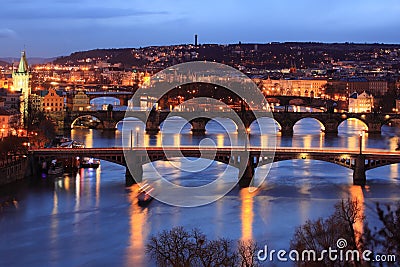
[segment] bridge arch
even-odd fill
[[[111,96],[96,96],[90,99],[90,105],[106,105],[110,104],[114,106],[118,106],[121,105],[121,101],[119,98]]]
[[[116,129],[122,131],[123,125],[127,123],[129,128],[126,129],[128,129],[132,128],[134,131],[137,127],[144,128],[145,124],[144,123],[140,118],[134,117],[128,116],[130,117],[126,117],[116,123]]]
[[[374,168],[368,168],[366,169],[370,171],[370,174],[374,176],[378,179],[390,180],[395,181],[399,181],[398,173],[400,170],[400,161],[397,162],[383,162],[381,165]]]
[[[312,127],[307,129],[309,132],[310,133],[319,133],[325,131],[325,124],[320,120],[319,119],[312,116],[307,117],[301,118],[295,121],[294,120],[293,131],[295,134],[297,130],[298,132],[302,126],[301,124],[306,123],[307,123]],[[300,130],[303,131],[304,133],[304,130]]]
[[[209,133],[224,133],[228,132],[233,133],[238,131],[238,127],[237,122],[235,122],[232,118],[218,117],[214,117],[208,121],[205,127],[206,127],[206,131]]]
[[[219,179],[222,179],[220,181],[224,183],[237,183],[240,170],[237,166],[233,166],[226,163],[222,161],[199,158],[188,157],[187,160],[191,161],[200,160],[197,164],[199,164],[203,167],[204,166],[208,166],[207,168],[202,168],[198,175],[196,175],[196,179],[187,178],[185,174],[185,168],[176,170],[173,172],[169,172],[164,178],[174,184],[191,187],[194,186],[204,186]],[[149,171],[151,171],[155,168],[158,169],[163,168],[167,165],[169,167],[169,163],[164,163],[164,158],[159,160],[155,160],[150,163],[143,164],[144,171],[148,171],[145,169],[149,167]],[[154,173],[148,172],[150,174],[146,177],[142,177],[147,180],[146,181],[150,182],[157,181],[160,177],[158,172]],[[170,158],[169,161],[172,166],[176,164],[182,164],[182,158],[176,157],[174,158]],[[190,181],[190,185],[184,185],[189,181]]]
[[[190,133],[192,127],[189,121],[188,121],[184,118],[180,116],[172,116],[167,118],[161,122],[159,127],[161,132],[164,133],[171,133],[175,134],[182,133]]]
[[[361,131],[368,131],[368,126],[366,122],[361,119],[357,118],[346,118],[339,123],[338,128],[338,132],[341,133],[358,135]]]
[[[74,118],[73,119],[71,123],[70,128],[73,129],[77,122],[81,119],[88,118],[89,122],[89,124],[93,124],[93,127],[96,128],[101,128],[103,125],[103,121],[96,116],[92,115],[81,115]]]
[[[257,133],[257,134],[261,132],[269,134],[277,133],[281,131],[282,127],[280,123],[275,119],[270,117],[260,117],[255,120],[251,123],[249,127],[250,129],[250,133]]]
[[[173,159],[181,159],[186,158],[191,159],[189,158],[196,159],[204,159],[208,160],[212,162],[218,162],[223,163],[230,166],[238,168],[239,166],[235,164],[230,164],[229,157],[225,157],[225,156],[218,157],[218,156],[213,159],[209,159],[200,157],[193,156],[187,157],[181,156],[183,157],[169,157],[168,159],[166,155],[157,155],[155,156],[149,156],[150,162],[144,162],[141,164],[145,164],[153,162],[161,161],[165,161]]]

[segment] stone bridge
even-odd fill
[[[296,123],[302,119],[307,118],[312,118],[317,120],[321,125],[321,130],[328,134],[337,134],[339,125],[344,121],[350,119],[357,119],[361,121],[366,125],[365,130],[373,134],[380,134],[382,126],[388,124],[393,120],[400,119],[400,114],[366,113],[337,113],[315,112],[272,112],[273,118],[277,123],[283,135],[289,135],[293,134],[293,128]],[[265,111],[242,111],[232,112],[216,111],[212,112],[206,111],[186,112],[156,111],[129,111],[127,117],[133,117],[142,121],[146,126],[146,132],[149,134],[157,134],[160,130],[160,125],[170,116],[178,116],[187,119],[191,125],[193,134],[204,134],[206,125],[212,118],[228,118],[234,121],[238,127],[239,132],[245,131],[255,120],[261,116],[265,116]],[[77,118],[85,116],[93,116],[100,120],[101,122],[99,127],[105,129],[116,129],[116,125],[125,118],[125,111],[84,111],[82,112],[70,112],[66,115],[64,124],[69,129]]]
[[[133,92],[123,91],[102,91],[100,92],[85,92],[85,93],[89,98],[91,100],[96,98],[105,97],[112,97],[117,99],[120,101],[120,105],[123,106],[128,106],[128,103],[134,94]]]
[[[366,185],[366,171],[372,169],[391,164],[400,163],[400,152],[395,152],[379,149],[367,149],[364,151],[357,151],[345,149],[320,148],[312,149],[281,147],[276,149],[255,147],[226,147],[222,148],[208,147],[181,147],[153,147],[115,148],[86,148],[78,149],[66,148],[62,149],[58,148],[38,149],[30,151],[31,161],[37,164],[41,162],[56,158],[59,159],[70,159],[78,157],[91,157],[115,163],[127,167],[127,158],[132,171],[126,170],[126,186],[142,181],[143,175],[143,165],[147,163],[162,160],[166,160],[176,157],[186,157],[205,158],[225,163],[235,167],[239,169],[239,186],[246,187],[250,185],[256,168],[274,162],[297,159],[302,160],[309,159],[330,162],[353,170],[353,183],[357,185]]]

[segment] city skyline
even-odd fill
[[[70,1],[61,0],[57,1],[39,0],[34,3],[24,0],[16,1],[6,0],[3,10],[3,22],[0,26],[0,38],[2,45],[0,57],[18,57],[21,50],[26,49],[29,57],[53,57],[70,54],[75,51],[81,51],[99,48],[141,47],[155,45],[170,45],[194,42],[194,34],[198,34],[200,43],[260,43],[294,41],[380,43],[400,43],[400,37],[396,34],[400,19],[397,15],[400,10],[400,4],[395,0],[373,1],[353,1],[349,3],[341,0],[327,6],[314,0],[292,3],[288,0],[267,2],[255,1],[223,1],[215,2],[207,1],[196,4],[178,0],[172,2],[154,1],[150,3],[117,1],[112,3],[99,3],[91,0],[79,1],[74,0]]]

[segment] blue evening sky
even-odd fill
[[[394,0],[258,0],[204,0],[200,1],[180,0],[114,0],[110,1],[88,0],[1,0],[0,33],[0,57],[18,57],[25,45],[28,56],[50,57],[70,54],[71,52],[98,48],[131,47],[192,43],[194,34],[199,34],[199,43],[223,43],[250,42],[265,43],[273,41],[370,42],[400,43],[400,0]]]

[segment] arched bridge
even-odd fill
[[[400,163],[400,152],[395,152],[378,149],[367,149],[361,153],[358,151],[343,149],[319,148],[313,149],[283,147],[272,149],[256,147],[247,148],[245,147],[225,147],[221,148],[207,147],[195,147],[137,147],[130,149],[125,149],[126,158],[124,154],[124,148],[83,148],[79,149],[67,148],[63,149],[57,148],[38,149],[30,151],[30,155],[39,162],[45,160],[52,158],[62,159],[78,157],[92,157],[116,163],[126,167],[127,166],[126,157],[131,167],[132,174],[127,169],[126,176],[126,184],[130,185],[137,181],[142,181],[143,170],[142,166],[147,163],[174,157],[186,157],[205,158],[221,162],[239,168],[241,177],[238,177],[240,186],[245,187],[250,185],[255,169],[260,166],[274,162],[297,159],[307,159],[324,161],[333,163],[353,170],[353,183],[359,185],[366,185],[366,171],[372,169],[391,164]]]
[[[78,118],[84,116],[92,116],[98,118],[101,122],[101,127],[105,129],[116,129],[117,123],[123,120],[125,116],[140,119],[146,126],[146,132],[150,134],[157,134],[160,130],[160,126],[168,117],[173,115],[188,119],[192,127],[192,132],[196,134],[204,134],[207,122],[213,118],[219,117],[231,119],[239,126],[249,127],[254,121],[265,113],[265,111],[238,111],[234,112],[214,111],[215,112],[198,111],[194,112],[186,111],[181,112],[159,111],[129,111],[128,115],[123,111],[95,111],[71,112],[66,116],[64,125],[70,125]],[[315,119],[321,123],[321,128],[325,133],[334,134],[338,133],[338,128],[341,123],[348,119],[357,119],[365,123],[368,133],[380,133],[382,126],[387,124],[396,119],[400,119],[400,114],[366,113],[336,113],[314,112],[272,112],[273,118],[279,126],[282,134],[289,135],[293,134],[293,126],[300,120],[306,118],[311,118]],[[238,132],[245,131],[245,129],[238,127]]]
[[[124,106],[128,106],[128,103],[134,94],[133,92],[123,91],[103,91],[99,92],[85,92],[85,93],[89,98],[91,100],[102,97],[112,97],[117,99],[120,101],[120,105]]]

